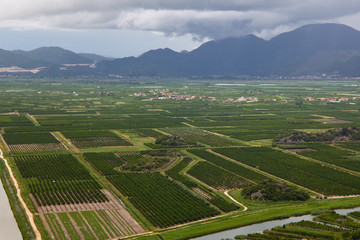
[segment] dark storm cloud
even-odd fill
[[[116,29],[138,30],[158,32],[168,35],[182,36],[189,33],[198,38],[211,38],[216,39],[231,36],[237,36],[252,33],[265,37],[270,37],[283,31],[289,30],[304,24],[319,22],[342,22],[353,26],[357,26],[360,14],[360,1],[356,0],[269,0],[157,0],[104,0],[100,1],[92,0],[31,0],[3,0],[0,12],[0,26],[9,28],[26,29]]]

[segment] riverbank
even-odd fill
[[[0,188],[0,213],[1,211],[0,218],[0,239],[4,239],[21,240],[22,236],[19,228],[18,227],[17,223],[10,206],[10,203],[5,191],[5,188],[1,187]],[[1,174],[5,174],[3,170]],[[4,183],[4,187],[6,187],[6,183]]]
[[[27,238],[31,236],[35,233],[35,240],[41,240],[41,235],[37,228],[36,224],[35,224],[33,215],[28,208],[21,195],[21,191],[18,183],[6,158],[4,158],[2,150],[0,149],[1,168],[3,175],[2,173],[1,179],[3,183],[6,183],[5,187],[6,187],[9,198],[13,203],[11,207],[14,213],[16,220],[19,225],[19,227],[24,238],[27,237]],[[11,179],[12,185],[10,182]]]
[[[318,213],[330,209],[351,208],[360,207],[360,197],[354,197],[356,198],[328,199],[318,200],[312,199],[305,202],[290,202],[287,204],[274,205],[272,206],[266,205],[262,207],[253,207],[244,212],[239,212],[219,218],[215,220],[211,220],[200,223],[189,224],[183,227],[176,228],[169,230],[160,230],[151,234],[151,238],[147,236],[132,238],[128,239],[164,239],[162,240],[189,239],[199,237],[215,233],[250,225],[264,222],[272,220],[288,218],[294,216],[299,216],[314,213]]]

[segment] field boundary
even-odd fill
[[[29,114],[28,112],[26,115],[26,118],[33,123],[35,127],[37,127],[41,126],[41,125],[34,116]]]
[[[248,210],[248,207],[247,207],[243,204],[239,202],[230,195],[229,192],[231,190],[228,190],[223,193],[228,197],[234,202],[239,205],[243,207],[242,213],[243,212]]]
[[[315,195],[319,196],[323,198],[325,197],[324,195],[313,190],[307,188],[303,186],[299,185],[287,180],[271,174],[261,170],[254,168],[243,163],[235,160],[231,158],[216,152],[215,152],[210,149],[205,150],[207,151],[218,156],[230,161],[234,163],[238,164],[251,170],[255,172],[257,172],[265,176],[269,177],[273,179],[277,179],[287,183],[291,185],[296,186],[300,188],[304,189],[315,194]]]

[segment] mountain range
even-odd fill
[[[21,69],[39,69],[34,73],[26,73],[40,76],[55,77],[91,76],[158,77],[257,77],[321,75],[325,74],[350,77],[360,76],[360,32],[346,25],[330,24],[316,24],[306,25],[289,32],[283,33],[269,40],[265,40],[254,35],[243,36],[210,41],[191,51],[177,52],[167,48],[148,51],[138,57],[130,57],[113,59],[94,54],[76,53],[57,47],[44,47],[29,51],[16,50],[12,51],[0,50],[0,71],[8,71],[1,69],[15,66]],[[10,74],[18,74],[22,71],[15,71]]]

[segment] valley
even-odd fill
[[[242,226],[273,219],[320,212],[330,209],[358,207],[360,195],[360,145],[357,127],[360,123],[359,106],[360,87],[357,80],[317,81],[206,81],[186,79],[128,79],[124,80],[94,79],[83,80],[35,79],[0,79],[0,103],[1,150],[19,186],[23,202],[13,201],[12,209],[23,237],[29,239],[63,239],[187,239]],[[276,194],[269,201],[251,199],[241,194],[242,189],[261,184],[272,181],[284,191],[289,189],[309,198],[278,200]],[[10,199],[17,198],[12,185],[1,179]],[[261,190],[256,193],[249,195],[262,197]],[[23,212],[23,203],[31,214]],[[30,225],[33,220],[36,229]]]

